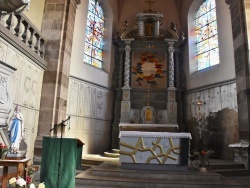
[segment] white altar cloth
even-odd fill
[[[187,138],[192,139],[192,138],[190,133],[184,133],[186,132],[181,133],[165,132],[150,132],[134,131],[120,131],[119,138],[124,137],[141,137],[158,138]]]
[[[125,123],[121,123],[120,122],[119,127],[124,127],[128,126],[135,127],[158,127],[173,128],[177,128],[178,130],[178,125],[176,124],[137,124]]]

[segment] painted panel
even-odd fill
[[[167,77],[166,56],[166,54],[162,52],[157,52],[139,51],[135,51],[134,53],[133,51],[132,62],[132,69],[131,84],[132,88],[149,89],[153,88],[156,89],[166,89]]]

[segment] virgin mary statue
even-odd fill
[[[10,123],[8,129],[8,133],[11,144],[11,149],[13,153],[15,153],[19,150],[20,142],[21,142],[23,138],[24,124],[24,119],[22,114],[20,110],[20,107],[17,105],[15,108],[13,115],[10,119]]]

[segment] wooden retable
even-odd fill
[[[0,166],[1,166],[5,167],[3,168],[2,181],[2,186],[0,187],[5,188],[7,187],[8,177],[8,168],[11,166],[15,166],[17,167],[17,171],[16,176],[19,176],[24,178],[25,180],[27,173],[25,172],[25,168],[27,168],[28,164],[28,163],[30,160],[31,159],[14,160],[10,160],[6,159],[8,160],[0,160]]]

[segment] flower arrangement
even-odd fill
[[[22,188],[36,188],[35,182],[34,184],[32,181],[32,179],[29,175],[26,179],[25,181],[23,178],[19,177],[14,177],[9,180],[9,184],[11,187]],[[45,188],[45,184],[44,183],[40,183],[38,186],[38,188]]]
[[[210,154],[215,153],[211,150],[204,149],[202,150],[193,150],[191,153],[191,158],[193,158],[193,160],[199,159],[197,160],[199,160],[198,164],[197,162],[192,163],[193,168],[194,166],[200,168],[200,167],[204,167],[209,165],[208,156],[209,158]]]
[[[34,167],[29,167],[31,168],[27,168],[26,170],[28,174],[28,175],[25,180],[21,177],[15,177],[11,178],[8,182],[10,186],[10,187],[23,188],[45,188],[45,184],[44,183],[40,183],[37,185],[33,180],[33,176],[35,171],[36,171],[38,170]]]
[[[10,148],[2,143],[0,143],[0,155],[1,159],[5,159],[4,158],[6,155],[10,150]]]

